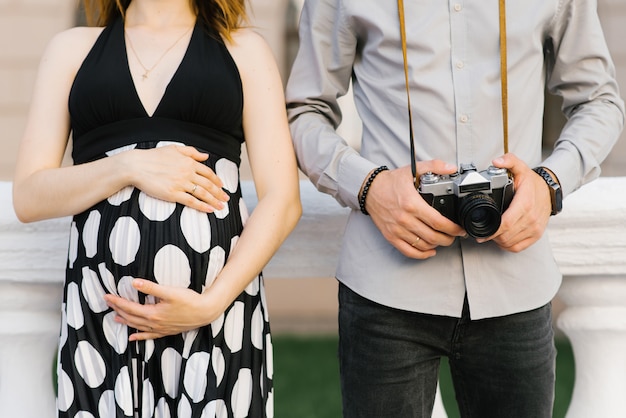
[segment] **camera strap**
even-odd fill
[[[499,0],[500,63],[501,81],[502,114],[503,126],[503,139],[504,153],[508,153],[508,98],[507,55],[506,20],[506,0]],[[411,167],[414,179],[415,187],[419,188],[419,180],[417,173],[412,112],[410,97],[409,79],[407,53],[407,45],[404,6],[403,0],[398,0],[398,7],[401,37],[407,98],[410,135]]]

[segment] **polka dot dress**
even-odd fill
[[[231,199],[224,209],[211,214],[202,213],[181,205],[158,200],[132,187],[127,187],[89,210],[74,217],[71,228],[67,276],[64,293],[63,314],[58,371],[58,408],[60,417],[87,418],[139,417],[144,418],[233,418],[273,416],[272,368],[272,350],[262,277],[256,278],[223,314],[210,325],[178,335],[141,342],[128,342],[128,336],[135,331],[114,321],[115,314],[104,302],[103,296],[109,292],[140,303],[155,303],[153,298],[137,292],[131,285],[132,278],[146,278],[164,285],[189,288],[201,292],[214,281],[236,243],[248,215],[240,190],[237,165],[229,160],[211,155],[207,162],[223,181]],[[170,142],[132,144],[106,154],[110,155],[136,147],[142,148],[161,147]]]
[[[72,156],[75,164],[86,163],[136,149],[149,149],[177,144],[192,146],[210,155],[206,163],[222,180],[231,200],[224,209],[208,214],[174,203],[159,200],[133,187],[127,187],[72,218],[58,362],[58,415],[62,418],[264,418],[273,416],[272,350],[262,278],[257,276],[214,323],[189,332],[142,342],[128,342],[129,335],[136,331],[114,321],[115,314],[104,302],[104,294],[114,294],[142,304],[154,304],[154,298],[138,292],[131,285],[133,278],[143,278],[164,285],[191,289],[200,293],[213,283],[236,245],[248,216],[241,194],[238,169],[243,141],[243,90],[237,66],[219,36],[198,22],[192,32],[186,52],[153,114],[146,114],[130,74],[122,18],[117,18],[103,30],[77,72],[69,97],[69,109],[73,141]]]

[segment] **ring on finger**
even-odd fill
[[[418,235],[412,244],[411,242],[411,246],[415,248],[416,248],[416,246],[421,239]]]
[[[190,193],[192,196],[195,192],[198,186],[197,184],[193,184],[193,185],[192,189]]]

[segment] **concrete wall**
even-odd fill
[[[617,67],[617,74],[618,82],[621,88],[622,97],[626,97],[626,42],[625,44],[626,34],[626,1],[622,0],[599,0],[599,10],[603,24],[606,38],[610,49]],[[603,165],[603,175],[610,176],[622,176],[626,174],[626,133],[623,133],[620,140],[611,153]]]
[[[23,132],[29,103],[40,58],[50,38],[56,33],[74,24],[75,8],[76,2],[68,0],[0,0],[0,144],[0,179],[10,179],[14,170],[14,164],[19,140]]]

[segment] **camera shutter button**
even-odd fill
[[[439,181],[439,176],[431,172],[427,172],[420,177],[420,182],[423,184],[431,184],[435,183]]]

